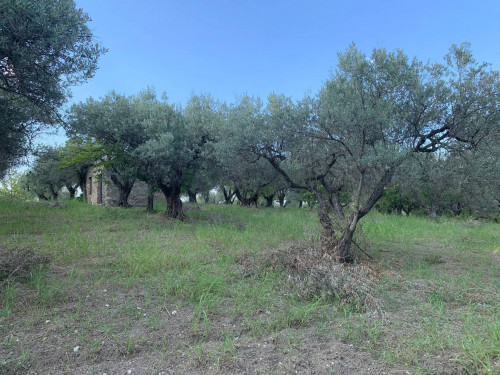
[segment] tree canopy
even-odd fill
[[[94,41],[92,33],[88,26],[89,16],[80,9],[77,9],[73,0],[5,0],[0,3],[0,131],[1,135],[0,150],[0,175],[17,162],[30,148],[29,138],[44,124],[54,124],[60,121],[58,110],[69,97],[70,87],[84,82],[93,76],[97,68],[98,59],[106,50]]]
[[[318,217],[324,231],[324,251],[334,259],[345,262],[352,259],[350,250],[359,221],[368,214],[382,196],[392,194],[392,204],[400,211],[413,209],[411,199],[420,199],[420,206],[428,205],[429,213],[436,212],[435,200],[449,200],[448,207],[457,207],[457,198],[463,202],[466,183],[461,182],[459,176],[474,165],[488,168],[490,177],[498,170],[498,133],[500,121],[500,74],[474,60],[468,44],[451,47],[444,64],[425,64],[415,58],[410,60],[401,50],[391,52],[381,48],[374,49],[370,55],[365,55],[353,45],[338,55],[339,62],[337,68],[316,95],[296,101],[282,94],[271,93],[265,102],[255,97],[243,96],[231,105],[218,103],[208,96],[193,96],[185,109],[171,105],[148,90],[136,96],[126,97],[113,93],[100,100],[91,99],[72,108],[69,122],[71,132],[94,140],[103,146],[109,166],[120,175],[144,180],[153,188],[163,191],[167,201],[167,215],[174,218],[184,218],[180,194],[183,188],[196,192],[213,184],[221,186],[227,203],[231,203],[235,193],[241,205],[249,206],[262,196],[271,206],[275,192],[296,189],[319,201]],[[413,176],[419,188],[418,195],[405,188],[405,180]],[[489,202],[498,202],[494,192],[498,184],[492,183],[487,190]],[[466,173],[471,182],[480,178],[477,173]],[[469,200],[469,206],[478,207],[477,201]],[[449,188],[452,181],[457,185]]]
[[[425,65],[416,59],[410,60],[401,51],[389,52],[384,49],[375,49],[370,56],[363,55],[354,45],[340,55],[338,68],[322,89],[316,98],[307,98],[296,104],[282,96],[271,95],[266,112],[268,126],[252,144],[255,154],[264,157],[293,187],[306,189],[315,194],[320,203],[318,214],[327,240],[325,250],[341,261],[350,260],[349,250],[357,224],[373,207],[380,198],[400,165],[414,153],[428,153],[455,148],[474,148],[498,126],[500,119],[500,98],[498,73],[476,63],[472,57],[469,46],[465,45],[453,46],[446,58],[446,65]]]

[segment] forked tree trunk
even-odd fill
[[[259,191],[253,193],[249,193],[245,191],[242,195],[241,191],[239,189],[235,189],[235,194],[238,199],[240,203],[243,207],[250,207],[253,203],[257,208],[257,203],[259,195]]]
[[[282,191],[278,191],[278,198],[280,207],[285,207],[285,199],[286,191],[284,190],[280,190]]]
[[[112,181],[119,190],[118,206],[126,208],[131,207],[128,203],[128,198],[136,180],[121,180],[117,174],[111,173],[110,177]]]
[[[346,220],[338,220],[341,218],[337,218],[338,225],[341,225],[338,231],[338,235],[336,234],[330,214],[333,210],[328,200],[322,199],[318,211],[318,217],[323,230],[322,248],[324,252],[331,256],[332,260],[343,263],[351,263],[353,260],[350,250],[354,233],[357,223],[357,215],[352,215]]]
[[[51,199],[56,200],[58,199],[58,194],[59,196],[58,190],[57,190],[52,186],[50,186],[51,193],[52,197]]]
[[[319,202],[318,217],[324,233],[323,244],[323,251],[329,254],[334,261],[344,263],[351,263],[353,260],[350,250],[354,233],[359,219],[359,199],[355,205],[353,212],[346,218],[342,209],[338,195],[338,190],[333,190],[328,200],[317,190],[315,194]]]
[[[350,250],[353,240],[353,236],[359,220],[369,212],[382,195],[384,190],[389,185],[396,167],[390,166],[386,170],[362,206],[360,198],[364,181],[363,173],[360,177],[353,202],[352,212],[347,218],[342,211],[338,212],[339,208],[341,210],[340,200],[337,192],[331,195],[329,200],[325,199],[316,189],[315,193],[320,203],[320,207],[318,211],[318,217],[323,228],[326,240],[326,251],[331,255],[334,260],[345,263],[354,261]],[[336,217],[334,222],[330,216],[330,213],[335,213]],[[335,229],[333,223],[337,224]],[[338,235],[334,232],[337,230]]]
[[[129,188],[123,188],[119,189],[119,198],[118,205],[121,207],[127,208],[131,206],[128,203],[128,198],[130,194],[132,188],[131,187]]]
[[[222,190],[224,197],[224,203],[227,204],[233,204],[234,198],[233,198],[235,194],[230,189],[228,192],[224,186],[222,186]]]

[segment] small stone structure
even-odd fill
[[[119,189],[115,186],[111,180],[109,171],[102,172],[97,168],[90,168],[87,174],[87,182],[86,186],[87,202],[91,204],[99,204],[113,206],[118,205],[119,199]],[[136,180],[128,198],[129,205],[134,206],[147,206],[147,184],[141,181]],[[154,199],[156,201],[164,199],[163,195],[156,193]]]

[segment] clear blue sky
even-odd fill
[[[211,93],[214,98],[230,102],[238,95],[246,93],[266,97],[272,90],[299,99],[308,91],[314,93],[320,88],[336,65],[338,52],[343,51],[353,42],[367,54],[377,45],[390,49],[402,48],[408,56],[417,56],[420,60],[441,62],[451,44],[469,41],[477,61],[492,63],[494,69],[500,69],[500,0],[406,1],[289,1],[233,0],[228,1],[94,0],[76,0],[77,5],[92,17],[91,27],[97,40],[110,50],[99,62],[100,67],[94,78],[86,84],[73,88],[73,98],[70,103],[85,100],[88,96],[101,97],[113,89],[129,96],[148,86],[154,86],[158,93],[166,92],[171,102],[185,104],[191,94]],[[45,143],[64,143],[64,138],[50,136],[39,140]]]
[[[495,69],[500,69],[500,1],[440,1],[354,1],[275,1],[269,0],[237,1],[76,0],[77,5],[92,17],[91,27],[96,37],[110,51],[99,61],[100,69],[89,83],[73,89],[75,101],[80,101],[89,96],[99,97],[114,89],[123,94],[134,94],[151,84],[160,93],[165,91],[172,102],[185,104],[191,93],[210,93],[217,99],[232,101],[236,95],[246,93],[265,97],[274,90],[300,99],[308,89],[315,93],[329,76],[337,61],[337,52],[343,51],[353,42],[366,54],[379,45],[388,49],[402,48],[408,55],[421,59],[441,62],[452,43],[471,42],[476,60],[491,62]]]

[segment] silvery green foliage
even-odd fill
[[[439,154],[418,154],[407,160],[404,167],[395,177],[393,184],[399,189],[400,193],[411,200],[415,208],[419,208],[431,217],[436,217],[442,214],[459,215],[470,215],[481,218],[494,218],[498,216],[500,209],[498,191],[500,191],[500,164],[498,156],[498,148],[493,145],[499,141],[494,141],[494,137],[490,137],[487,142],[483,142],[478,148],[446,151]]]
[[[140,124],[147,136],[144,142],[135,149],[133,154],[135,162],[141,170],[144,170],[155,182],[165,184],[177,183],[181,182],[183,173],[192,157],[192,150],[187,149],[189,141],[187,129],[185,125],[184,120],[180,112],[166,102],[154,101],[155,102],[142,103],[147,114]]]
[[[190,164],[190,168],[186,171],[184,182],[186,189],[193,193],[203,193],[205,196],[213,188],[218,185],[220,178],[220,169],[215,155],[212,141],[214,130],[218,128],[222,120],[221,104],[208,95],[195,95],[190,98],[184,111],[184,115],[187,129],[190,135],[193,139],[194,159]]]
[[[193,174],[203,167],[200,163],[206,155],[205,146],[210,136],[208,131],[216,119],[215,104],[209,97],[195,96],[190,100],[186,109],[182,110],[156,98],[140,103],[142,111],[146,114],[140,124],[146,136],[145,141],[135,150],[134,155],[138,164],[148,170],[148,174],[153,177],[155,181],[166,184],[181,182],[185,174],[191,169]]]
[[[294,103],[284,96],[270,95],[262,122],[261,140],[254,136],[254,152],[267,159],[292,187],[307,189],[316,195],[323,207],[320,211],[320,218],[334,253],[341,251],[347,254],[357,222],[370,211],[390,182],[395,172],[410,155],[417,153],[431,153],[460,143],[472,148],[480,144],[499,123],[499,84],[498,73],[489,71],[486,65],[476,64],[467,44],[458,47],[454,45],[447,56],[446,65],[425,65],[415,59],[410,60],[401,51],[389,52],[384,49],[376,49],[368,57],[352,46],[340,56],[336,70],[316,97]],[[329,213],[335,214],[333,222],[329,219]]]
[[[173,199],[178,206],[178,211],[181,216],[180,191],[188,176],[192,182],[198,173],[202,173],[208,167],[203,162],[206,156],[205,146],[210,136],[208,132],[216,118],[216,103],[207,96],[192,97],[185,111],[170,104],[165,98],[159,99],[152,89],[147,89],[135,96],[128,97],[112,92],[100,100],[89,99],[85,102],[72,107],[68,117],[68,132],[74,136],[89,137],[101,145],[102,155],[99,164],[111,172],[111,178],[118,187],[131,188],[131,184],[137,178],[147,182],[152,188],[157,187],[167,196]]]
[[[142,101],[146,100],[152,95],[147,90],[138,96],[127,97],[113,91],[100,100],[96,100],[91,97],[84,102],[73,105],[68,114],[66,129],[69,135],[77,139],[77,137],[88,138],[100,145],[101,154],[97,158],[95,165],[100,166],[109,171],[112,182],[116,185],[120,193],[119,204],[126,207],[128,196],[138,175],[137,167],[133,162],[133,151],[147,139],[144,129],[140,124],[145,114],[140,111]]]
[[[225,109],[224,117],[217,129],[214,129],[214,140],[213,145],[214,153],[221,171],[221,185],[230,186],[236,191],[240,203],[247,205],[256,202],[261,190],[279,182],[279,175],[269,164],[265,159],[255,154],[255,146],[261,142],[263,135],[267,131],[262,110],[262,101],[258,98],[243,96],[234,104]]]
[[[38,198],[42,200],[55,200],[58,198],[61,188],[67,183],[71,184],[73,181],[67,181],[68,179],[72,179],[72,176],[68,176],[66,172],[60,168],[60,156],[58,148],[46,147],[35,152],[35,156],[36,158],[32,167],[26,175],[26,189]]]
[[[174,218],[183,218],[182,205],[180,197],[182,187],[189,183],[201,186],[209,182],[197,180],[197,176],[206,173],[210,173],[210,166],[206,162],[209,152],[205,149],[210,136],[209,130],[217,118],[215,110],[216,103],[208,97],[200,96],[191,98],[186,109],[175,108],[164,100],[158,100],[152,95],[148,100],[144,100],[139,103],[140,112],[144,114],[143,119],[139,124],[146,136],[145,141],[136,148],[133,154],[134,162],[139,172],[149,183],[157,186],[164,194],[167,200],[167,215]]]

